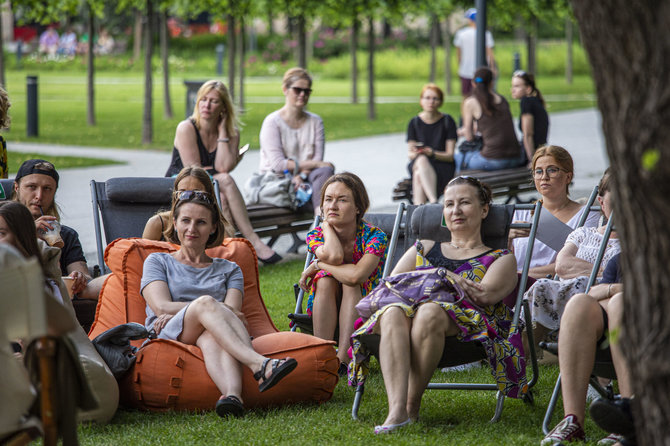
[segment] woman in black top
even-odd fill
[[[423,87],[420,98],[421,112],[410,121],[407,132],[408,152],[410,160],[408,167],[412,180],[412,198],[413,204],[435,203],[449,181],[453,177],[455,169],[454,158],[454,152],[457,136],[455,123],[451,115],[440,113],[439,109],[443,102],[443,92],[437,85],[430,83]]]
[[[532,160],[535,150],[539,147],[547,143],[549,122],[543,97],[535,84],[534,76],[521,70],[518,70],[513,73],[511,92],[512,98],[520,100],[520,112],[519,129],[523,135],[521,143],[524,149],[528,162]]]
[[[222,213],[227,221],[233,221],[243,236],[251,242],[260,260],[267,264],[275,263],[283,259],[273,249],[261,241],[251,225],[244,200],[230,173],[243,157],[239,153],[239,123],[235,108],[225,85],[221,81],[211,80],[204,83],[198,91],[193,114],[185,120],[179,123],[176,130],[172,160],[165,176],[175,176],[185,167],[193,166],[202,167],[219,183]]]

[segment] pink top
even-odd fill
[[[280,117],[279,110],[269,114],[263,122],[260,132],[260,172],[273,171],[280,174],[286,169],[288,157],[298,161],[309,160],[315,160],[322,161],[324,157],[324,147],[325,141],[323,120],[317,115],[306,111],[307,118],[300,128],[292,128]]]

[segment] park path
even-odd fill
[[[91,180],[102,181],[115,177],[148,176],[163,176],[170,161],[171,153],[158,151],[65,146],[46,144],[15,143],[8,141],[8,148],[13,151],[42,153],[47,157],[51,155],[66,155],[104,158],[122,161],[127,164],[59,170],[60,182],[56,198],[62,209],[63,223],[76,229],[79,233],[86,257],[92,265],[96,257],[93,217],[89,184]],[[365,182],[371,201],[371,210],[378,212],[393,212],[398,205],[391,200],[391,192],[396,182],[407,175],[406,167],[407,159],[404,133],[391,134],[326,142],[326,159],[334,163],[338,171],[350,171],[360,176]],[[593,109],[551,114],[550,142],[564,147],[570,151],[575,161],[575,173],[571,196],[576,197],[587,196],[609,164],[605,151],[599,112]],[[259,167],[259,151],[249,151],[232,174],[239,186]],[[280,253],[285,249],[280,238],[277,249]]]

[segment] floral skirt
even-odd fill
[[[492,374],[500,391],[509,397],[518,398],[527,392],[527,383],[524,357],[520,330],[511,336],[507,336],[511,325],[511,311],[502,302],[494,307],[491,315],[486,314],[470,306],[468,302],[459,304],[444,302],[434,302],[443,308],[458,327],[457,339],[462,342],[479,341],[485,349]],[[387,306],[376,312],[366,321],[356,329],[352,335],[353,358],[349,368],[349,385],[363,385],[369,372],[369,359],[370,353],[366,346],[361,341],[360,336],[373,333],[375,327],[382,314],[389,308],[394,306],[402,309],[409,318],[414,318],[418,307],[410,306],[400,303],[395,303]]]
[[[537,280],[525,294],[530,303],[533,325],[539,324],[552,330],[558,329],[560,325],[560,320],[565,309],[566,304],[571,297],[579,293],[585,293],[588,282],[588,277],[584,276],[580,276],[572,279],[561,280],[541,279]]]

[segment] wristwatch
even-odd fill
[[[302,180],[306,182],[308,180],[308,176],[305,172],[301,172],[300,175],[299,175]]]

